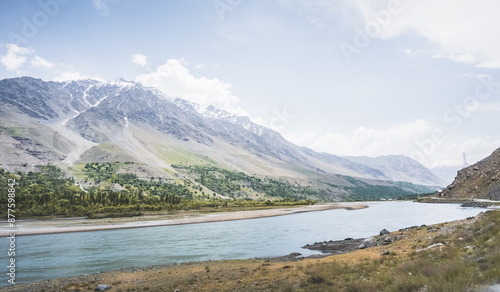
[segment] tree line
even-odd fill
[[[283,179],[267,178],[261,178],[241,172],[225,169],[211,165],[172,165],[175,169],[183,170],[194,176],[197,182],[215,192],[233,198],[237,198],[244,193],[244,188],[250,189],[258,193],[277,199],[300,200],[306,200],[312,198],[317,198],[323,196],[322,191],[313,188],[309,186],[301,186],[296,183],[293,184]]]
[[[177,210],[197,209],[207,207],[213,208],[284,205],[311,204],[315,201],[284,200],[278,201],[225,200],[218,198],[205,198],[199,199],[193,196],[193,192],[189,184],[174,183],[152,178],[148,180],[139,179],[134,173],[116,173],[117,163],[89,163],[84,166],[82,171],[86,180],[91,180],[96,185],[82,190],[73,177],[67,177],[63,170],[54,165],[49,164],[38,167],[38,170],[26,173],[18,171],[13,173],[0,168],[0,204],[6,207],[8,203],[8,179],[15,179],[17,184],[15,202],[16,218],[22,218],[38,216],[86,216],[90,217],[109,216],[126,216],[139,215],[146,211]],[[6,218],[7,208],[0,208],[0,216]],[[111,189],[115,184],[121,186],[121,190]],[[224,185],[224,181],[219,184]]]
[[[158,182],[151,182],[139,180],[135,174],[116,174],[116,183],[127,186],[123,191],[113,191],[108,187],[101,188],[97,186],[84,191],[75,182],[74,178],[65,176],[64,172],[56,166],[52,165],[39,166],[39,171],[26,173],[22,172],[11,173],[0,168],[0,180],[2,192],[0,199],[1,204],[7,204],[6,190],[8,178],[16,179],[16,211],[18,216],[54,216],[58,215],[69,216],[86,216],[97,213],[128,213],[133,212],[177,209],[184,199],[192,197],[192,192],[181,185]],[[0,214],[6,212],[0,208]]]

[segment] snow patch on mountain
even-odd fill
[[[239,126],[252,133],[261,136],[266,128],[251,121],[249,117],[243,116],[238,116],[221,109],[216,108],[212,105],[203,105],[185,100],[180,98],[176,98],[173,102],[180,107],[191,112],[195,112],[201,115],[207,119],[212,119],[226,121]]]

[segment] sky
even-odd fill
[[[130,0],[42,0],[30,1],[5,0],[0,2],[0,79],[27,76],[57,81],[94,78],[106,81],[122,78],[158,88],[169,95],[216,106],[237,114],[249,116],[253,121],[278,131],[287,139],[297,144],[337,155],[374,156],[396,154],[406,155],[433,169],[458,169],[462,167],[464,152],[470,164],[484,158],[500,146],[500,33],[499,2],[492,0],[467,1],[463,0],[211,0],[134,1]]]

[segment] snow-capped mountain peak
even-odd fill
[[[236,115],[221,109],[216,108],[212,105],[204,105],[189,101],[180,98],[176,98],[173,102],[180,107],[186,110],[197,113],[201,115],[207,119],[212,119],[225,121],[242,127],[246,130],[260,136],[266,128],[251,121],[249,117]]]
[[[138,85],[138,83],[134,82],[128,81],[122,78],[119,78],[112,81],[105,83],[108,85],[117,86],[121,88],[122,89],[129,89],[133,87]]]

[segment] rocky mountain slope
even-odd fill
[[[120,171],[134,172],[147,179],[151,176],[172,178],[183,175],[171,165],[211,165],[257,175],[279,178],[307,185],[322,184],[333,199],[349,194],[355,187],[377,186],[400,189],[411,192],[419,192],[424,189],[412,185],[432,186],[428,190],[440,185],[441,181],[416,161],[400,156],[388,158],[347,158],[319,152],[295,145],[282,137],[279,133],[254,123],[247,117],[239,117],[214,107],[195,104],[179,98],[172,98],[153,88],[147,88],[137,83],[120,80],[105,83],[92,79],[67,82],[49,82],[28,77],[0,80],[0,135],[2,139],[0,146],[0,166],[7,169],[31,170],[34,165],[52,163],[67,167],[90,162],[133,162]],[[411,184],[396,183],[397,181],[410,182]]]
[[[453,183],[446,188],[440,193],[440,197],[449,198],[474,198],[481,199],[500,200],[500,148],[493,152],[490,156],[470,166],[459,171]]]

